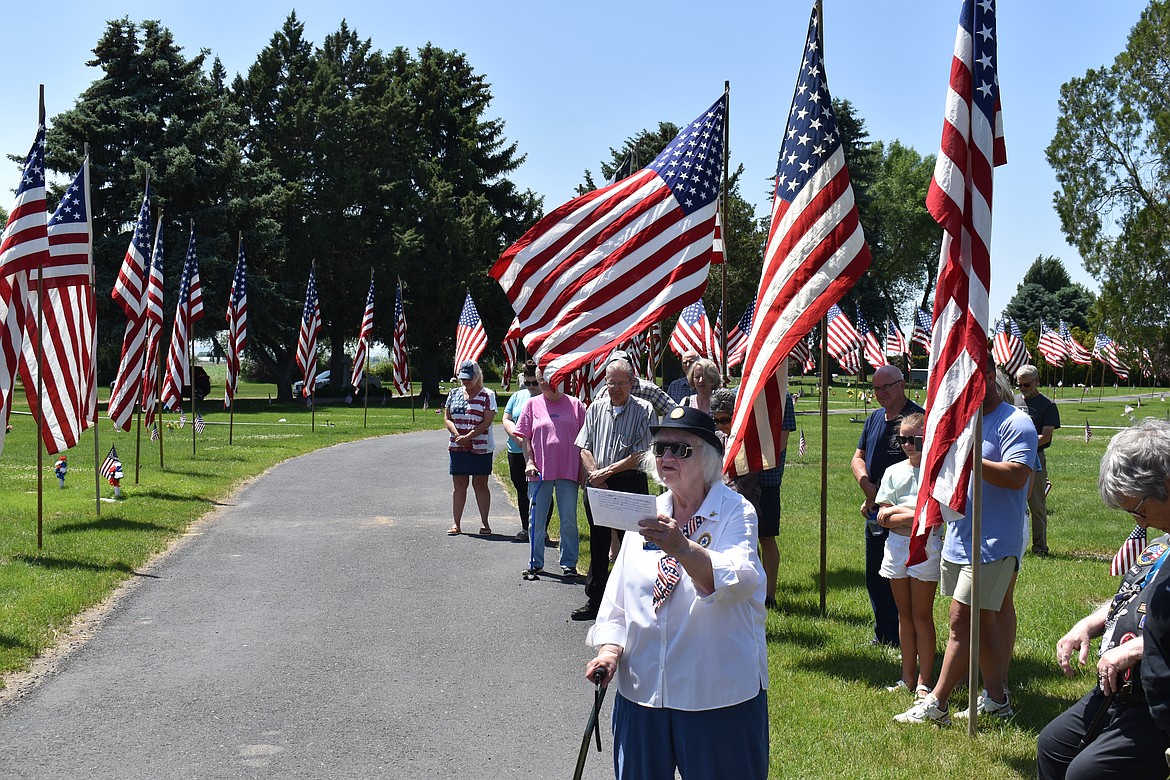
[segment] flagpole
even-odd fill
[[[194,333],[193,329],[194,323],[191,319],[190,301],[191,297],[189,288],[187,301],[181,302],[183,309],[183,315],[187,325],[188,364],[191,393],[192,456],[196,456],[196,432],[195,428],[196,408],[196,393],[194,367],[195,367]],[[194,236],[194,219],[190,218],[190,226],[192,241]],[[179,396],[179,402],[180,408],[182,403],[180,387]],[[190,284],[190,276],[187,280]]]
[[[820,508],[820,563],[819,582],[820,610],[822,617],[827,614],[827,521],[828,421],[828,397],[829,369],[827,339],[828,315],[821,319],[821,389],[820,406],[821,428],[821,485]]]
[[[310,393],[311,419],[311,431],[315,433],[315,390],[316,378],[314,374],[311,380],[313,386]]]
[[[139,484],[141,456],[141,435],[143,406],[141,393],[138,393],[139,397],[137,401],[138,410],[137,415],[135,470],[135,485]],[[149,368],[147,364],[147,356],[144,349],[142,361],[137,370],[141,377]],[[146,273],[144,273],[142,295],[146,296],[146,287],[150,264],[148,261]],[[145,192],[149,194],[149,186],[150,172],[148,168],[145,179]],[[159,215],[159,225],[161,228],[162,213],[160,208]],[[142,302],[144,308],[142,314],[145,318],[145,298]]]
[[[43,453],[44,449],[42,433],[44,424],[43,371],[44,367],[43,322],[43,286],[44,264],[43,261],[38,268],[37,275],[37,399],[38,412],[36,427],[37,467],[37,548],[42,550],[43,542]],[[39,86],[38,130],[45,122],[44,84]]]
[[[728,249],[729,235],[727,214],[729,177],[728,172],[729,148],[729,129],[730,81],[725,79],[726,108],[723,118],[723,157],[722,161],[723,175],[721,206],[722,212],[722,233],[721,237],[723,257],[721,265],[721,311],[724,315],[720,321],[720,353],[723,357],[721,369],[725,384],[730,380],[727,351],[726,324],[729,314],[727,307],[727,286],[729,254]]]
[[[983,412],[981,406],[976,415],[973,454],[973,466],[972,529],[970,558],[972,578],[971,585],[970,634],[968,680],[968,713],[973,714],[968,719],[968,735],[974,737],[977,733],[977,718],[973,715],[978,712],[979,684],[980,600],[982,537],[982,481],[983,461],[982,452],[983,430]]]
[[[138,405],[136,433],[136,452],[135,475],[135,484],[139,485],[139,474],[140,468],[142,416],[143,411],[142,406],[141,399],[139,399]]]
[[[89,236],[87,255],[90,283],[88,294],[88,303],[94,318],[94,324],[91,336],[91,365],[93,381],[90,390],[93,402],[93,415],[95,478],[95,514],[100,517],[100,459],[97,390],[97,350],[96,283],[92,249],[92,215],[90,215]],[[88,206],[90,202],[89,145],[87,141],[83,146],[85,177],[85,202]]]
[[[359,376],[359,383],[364,377],[365,381],[364,406],[363,427],[368,427],[368,408],[369,386],[369,378],[365,376],[366,368],[369,364],[369,355],[370,347],[367,341],[366,349],[366,353],[363,357],[363,363],[362,372]],[[371,287],[374,280],[374,268],[371,266]],[[363,326],[364,324],[364,314],[363,316]],[[359,332],[359,341],[361,335]]]
[[[161,394],[163,379],[163,361],[160,337],[159,348],[156,353],[157,375],[157,381],[155,402],[155,424],[157,428],[159,436],[159,441],[160,469],[165,471],[164,454],[163,418],[162,413]]]

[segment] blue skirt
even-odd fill
[[[491,474],[493,462],[493,453],[478,454],[465,450],[460,451],[450,451],[450,467],[449,474],[454,475],[482,476]]]

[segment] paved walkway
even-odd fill
[[[59,670],[20,700],[0,710],[0,778],[197,778],[571,778],[593,694],[582,673],[590,652],[583,642],[586,625],[569,621],[569,610],[583,602],[583,586],[552,578],[523,582],[528,546],[510,542],[519,521],[501,486],[492,481],[492,538],[444,536],[451,519],[444,432],[425,432],[336,446],[285,462],[242,490],[174,552],[152,567],[110,613],[92,638],[60,664]],[[607,698],[603,727],[604,753],[591,752],[586,768],[587,778],[612,777]],[[463,528],[479,528],[472,495]]]

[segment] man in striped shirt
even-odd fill
[[[575,442],[581,449],[581,457],[585,472],[587,486],[632,493],[648,494],[648,483],[645,473],[640,470],[641,459],[651,442],[650,425],[654,411],[649,403],[630,394],[636,379],[632,365],[624,359],[613,359],[606,367],[606,393],[589,405],[584,425]],[[591,620],[596,617],[609,576],[609,552],[612,533],[621,533],[607,527],[594,525],[587,490],[585,506],[590,532],[590,566],[585,585],[588,603],[570,613],[573,620]]]

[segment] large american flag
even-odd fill
[[[395,321],[391,353],[393,364],[393,380],[395,391],[398,395],[411,394],[411,384],[407,340],[407,325],[404,311],[401,280],[397,286],[395,305]]]
[[[30,271],[49,261],[44,166],[45,128],[42,123],[38,128],[33,144],[23,166],[21,180],[16,191],[16,199],[0,240],[0,452],[3,448],[6,427],[12,408],[15,378],[19,368],[29,307],[28,287]]]
[[[887,320],[887,332],[885,344],[885,352],[887,356],[901,356],[909,353],[909,348],[905,337],[897,324],[895,320]]]
[[[1098,333],[1095,343],[1093,355],[1108,365],[1121,380],[1129,379],[1129,367],[1122,362],[1119,356],[1116,345],[1109,337],[1102,333]]]
[[[321,321],[317,286],[315,280],[315,265],[311,267],[303,310],[298,339],[296,361],[303,373],[302,395],[307,397],[315,393],[316,364],[317,360],[317,339],[321,326]]]
[[[994,167],[1006,162],[997,71],[995,0],[963,0],[951,65],[941,146],[927,197],[927,209],[944,230],[933,320],[939,334],[933,340],[928,383],[924,439],[922,484],[932,488],[919,491],[915,531],[908,560],[914,563],[925,559],[925,543],[932,528],[964,514],[974,445],[976,416],[985,397],[989,312],[991,216]]]
[[[1013,320],[1005,317],[998,322],[996,328],[992,346],[993,357],[996,363],[1002,366],[1009,376],[1014,376],[1017,370],[1028,362],[1029,356],[1018,329]]]
[[[502,380],[502,386],[505,391],[510,391],[512,376],[515,371],[516,363],[521,337],[519,322],[518,318],[514,318],[505,335],[502,344],[502,348],[505,358]]]
[[[600,353],[701,298],[712,252],[716,205],[722,170],[724,116],[726,94],[686,127],[649,165],[628,178],[580,196],[548,214],[502,255],[490,272],[502,286],[520,320],[527,350],[540,364],[552,368],[551,379],[559,380]]]
[[[374,321],[374,302],[375,286],[372,274],[362,320],[360,326],[350,385],[359,390],[362,388],[361,381],[369,350],[369,341],[373,331]]]
[[[25,392],[34,418],[43,410],[42,438],[48,453],[53,454],[76,446],[82,432],[93,423],[96,410],[96,372],[95,359],[96,309],[91,273],[91,229],[88,184],[88,157],[58,205],[48,224],[49,264],[30,273],[28,311],[20,370]],[[41,275],[44,298],[39,331],[37,323],[37,275]],[[38,397],[38,384],[42,382],[42,395]]]
[[[917,344],[923,347],[925,351],[929,354],[932,348],[932,322],[930,314],[917,307],[915,309],[915,325],[912,334],[911,340],[913,344]]]
[[[145,347],[145,319],[144,315],[147,259],[150,243],[150,191],[147,185],[131,239],[112,293],[112,298],[121,308],[127,319],[123,340],[120,360],[108,406],[108,415],[117,428],[128,431],[136,402],[141,388],[143,359]]]
[[[863,350],[866,361],[875,369],[888,365],[883,346],[864,318],[858,305],[856,314],[858,332],[862,335],[864,346]]]
[[[1041,319],[1039,326],[1041,333],[1038,342],[1038,350],[1050,365],[1061,365],[1069,358],[1069,347],[1057,331],[1045,326]]]
[[[727,335],[727,367],[733,367],[742,363],[746,354],[748,340],[752,327],[756,305],[755,299],[753,299],[738,322]]]
[[[461,363],[465,361],[477,361],[487,347],[487,337],[479,315],[469,292],[468,292],[457,324],[455,344],[455,356],[453,373],[457,373]]]
[[[230,407],[236,395],[240,373],[242,359],[247,341],[247,274],[244,247],[241,234],[238,245],[238,256],[229,296],[229,304],[226,316],[228,328],[228,340],[226,354],[225,408]]]
[[[783,415],[771,411],[783,409],[787,381],[786,358],[816,323],[851,287],[872,261],[860,223],[827,83],[818,9],[814,7],[778,163],[770,230],[757,297],[757,314],[745,356],[744,372],[724,460],[725,471],[732,477],[778,465],[777,445]]]
[[[1080,365],[1090,365],[1093,357],[1092,353],[1077,341],[1072,335],[1066,323],[1062,319],[1060,322],[1060,333],[1068,348],[1069,359],[1074,363]]]
[[[193,338],[193,327],[204,315],[203,299],[198,267],[194,226],[192,221],[188,250],[184,262],[180,283],[162,393],[163,406],[172,410],[181,407],[183,386],[191,385],[193,390],[193,378],[188,346]]]
[[[1134,529],[1124,541],[1111,562],[1110,571],[1110,576],[1120,576],[1136,563],[1147,542],[1147,534],[1146,529],[1136,524]]]
[[[713,332],[701,298],[683,309],[679,316],[669,341],[669,348],[678,355],[692,350],[702,357],[710,359],[714,356],[708,351],[713,343]]]
[[[146,290],[144,318],[145,322],[145,347],[143,368],[141,405],[143,410],[145,425],[152,425],[156,414],[156,403],[159,391],[159,368],[158,364],[164,316],[163,309],[163,283],[164,261],[163,236],[163,220],[161,212],[157,221],[155,239]]]

